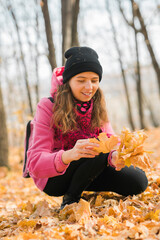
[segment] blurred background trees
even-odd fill
[[[0,141],[0,167],[3,166],[9,167],[8,160],[8,138],[7,127],[6,120],[5,111],[3,103],[3,99],[2,95],[1,86],[0,87],[0,113],[1,125],[1,129],[0,134],[1,132]]]
[[[1,87],[2,92],[0,103],[0,119],[2,128],[5,132],[5,123],[8,128],[9,147],[19,147],[23,148],[26,121],[33,117],[39,99],[44,96],[49,96],[50,82],[53,68],[64,64],[64,51],[72,46],[88,46],[93,48],[98,52],[100,60],[103,66],[104,75],[101,85],[106,97],[109,116],[115,131],[119,131],[125,126],[131,129],[157,127],[160,123],[160,67],[159,63],[160,57],[159,45],[160,39],[160,0],[147,0],[143,1],[137,0],[101,0],[97,1],[73,0],[41,0],[28,1],[26,0],[8,0],[4,1],[0,0],[0,65]],[[6,135],[1,129],[0,134],[0,153],[2,148],[4,148],[7,155],[7,140],[5,140],[5,147],[2,147],[2,136]]]

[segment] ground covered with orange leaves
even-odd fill
[[[18,153],[14,150],[11,151],[10,159],[11,171],[7,173],[5,169],[0,169],[0,239],[7,240],[11,239],[22,240],[37,239],[41,240],[56,239],[79,240],[88,239],[97,239],[110,240],[115,239],[119,240],[126,239],[160,239],[160,128],[147,131],[148,137],[145,143],[145,148],[150,151],[154,151],[151,155],[151,167],[146,172],[149,182],[149,186],[145,192],[137,196],[129,197],[125,198],[119,195],[109,192],[95,193],[91,192],[82,194],[86,200],[82,199],[78,204],[76,203],[64,208],[64,210],[59,211],[62,198],[50,197],[39,191],[34,185],[32,179],[22,179],[22,164],[19,164],[20,159]]]

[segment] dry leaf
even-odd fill
[[[65,206],[60,212],[60,219],[63,220],[67,218],[69,221],[73,222],[77,222],[81,223],[86,221],[90,219],[91,213],[90,206],[89,202],[86,201],[82,199],[80,199],[79,203],[75,203],[68,205]]]
[[[98,137],[98,139],[94,138],[90,138],[89,141],[93,143],[98,143],[99,145],[99,147],[96,147],[93,149],[100,153],[102,152],[104,153],[108,153],[117,145],[119,140],[118,136],[112,135],[109,139],[106,134],[107,133],[102,132],[104,133],[100,133]]]
[[[157,184],[160,185],[160,178],[159,176],[156,180]]]
[[[0,178],[3,178],[7,176],[8,171],[7,167],[0,167]]]
[[[99,195],[96,197],[95,206],[101,206],[104,201],[104,200],[101,195]]]
[[[145,170],[146,169],[150,168],[151,165],[149,157],[147,153],[148,152],[144,150],[144,145],[143,147],[144,142],[147,137],[146,133],[142,130],[140,130],[132,132],[128,129],[124,129],[121,133],[121,135],[119,136],[121,140],[121,143],[117,151],[119,153],[118,154],[115,165],[122,164],[129,167],[132,165],[135,167],[139,167]],[[121,168],[117,168],[117,170],[121,170]]]
[[[150,219],[151,220],[159,221],[160,219],[160,210],[155,210],[157,211],[150,211],[150,212],[146,214],[145,219],[146,220]]]
[[[51,216],[51,210],[49,208],[48,202],[44,200],[45,201],[41,201],[39,202],[35,211],[30,217],[32,218],[41,217]]]
[[[17,225],[20,227],[24,228],[28,227],[26,228],[31,227],[32,227],[32,228],[36,226],[37,222],[37,220],[29,219],[30,220],[26,219],[24,220],[20,220]]]
[[[105,207],[113,207],[118,205],[118,201],[113,199],[109,199],[104,201]]]

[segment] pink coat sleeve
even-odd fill
[[[54,152],[54,129],[50,127],[51,118],[52,114],[52,108],[53,104],[50,100],[46,98],[42,98],[37,107],[36,113],[33,121],[33,128],[31,136],[31,145],[29,148],[27,157],[28,165],[28,169],[31,177],[36,178],[48,178],[64,174],[64,173],[69,165],[65,165],[62,161],[61,157],[64,150],[61,149],[61,150]]]
[[[110,136],[115,134],[114,130],[113,130],[110,122],[106,122],[103,127],[102,130],[102,131],[106,133],[109,138]]]

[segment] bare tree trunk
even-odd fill
[[[156,73],[159,89],[159,95],[160,93],[160,67],[157,60],[149,38],[145,23],[144,24],[144,20],[142,16],[138,5],[134,0],[130,0],[132,3],[133,1],[133,6],[135,14],[135,15],[138,19],[141,27],[142,28],[138,29],[133,25],[133,22],[129,22],[126,17],[121,6],[121,0],[116,0],[118,1],[120,10],[125,20],[131,27],[135,29],[135,31],[140,32],[144,37],[146,46],[149,52],[152,62],[153,67]]]
[[[136,72],[136,84],[137,88],[138,102],[138,106],[140,121],[140,126],[141,128],[145,128],[144,115],[143,109],[142,92],[141,76],[140,72],[139,55],[138,43],[137,36],[137,32],[135,26],[135,13],[134,2],[135,1],[131,0],[132,7],[133,21],[133,27],[135,35],[136,54],[136,62],[137,64],[135,74]]]
[[[133,5],[135,12],[136,15],[139,20],[141,27],[141,32],[143,35],[145,40],[146,46],[149,52],[152,62],[153,67],[157,76],[158,83],[159,87],[159,95],[160,93],[160,68],[153,49],[149,38],[147,30],[145,25],[144,20],[142,16],[141,12],[137,3],[133,0],[132,0],[133,4]]]
[[[70,16],[71,16],[71,9],[72,11],[71,5],[71,1],[69,0],[61,0],[61,8],[62,24],[62,55],[63,61],[62,61],[64,64],[64,60],[63,55],[66,49],[68,49],[71,45],[71,26],[72,22],[71,22],[72,20]]]
[[[19,30],[20,32],[16,17],[14,13],[13,9],[10,3],[9,3],[8,8],[9,12],[10,12],[12,17],[15,24],[15,26],[17,34],[18,42],[20,50],[22,63],[23,65],[24,71],[25,81],[27,92],[28,99],[30,110],[31,115],[33,115],[33,109],[32,104],[30,91],[29,87],[28,76],[27,69],[24,56],[22,48],[22,44],[20,35]]]
[[[34,45],[32,42],[28,30],[30,27],[30,22],[27,21],[27,22],[26,26],[24,30],[26,37],[29,48],[29,53],[31,57],[31,62],[34,63],[35,61],[35,73],[36,79],[35,77],[36,82],[34,86],[35,87],[36,103],[36,105],[39,101],[39,75],[38,71],[39,65],[39,54],[40,56],[38,49],[38,45],[40,37],[39,30],[39,15],[38,17],[39,4],[38,0],[34,0],[35,6],[35,26],[33,26],[34,31],[35,31],[36,38],[36,42]],[[25,9],[25,4],[27,3],[23,2],[23,8]],[[27,18],[27,13],[25,13],[25,17]],[[34,50],[36,51],[33,51]]]
[[[78,33],[77,27],[78,25],[78,20],[79,10],[80,0],[77,0],[73,2],[72,11],[72,46],[79,46]]]
[[[109,14],[110,21],[112,29],[113,35],[113,37],[115,45],[118,55],[118,59],[121,71],[124,87],[126,96],[128,111],[127,111],[129,123],[130,123],[132,130],[136,129],[135,128],[135,127],[132,115],[131,106],[130,102],[128,89],[126,79],[125,73],[123,65],[122,56],[118,43],[116,35],[116,31],[114,26],[111,12],[109,6],[109,2],[110,1],[106,0],[106,7]]]
[[[44,19],[45,25],[46,34],[48,46],[48,57],[51,67],[52,70],[57,66],[55,54],[55,49],[53,41],[52,33],[52,29],[51,26],[49,13],[48,6],[48,1],[46,0],[42,0],[41,3],[41,7]]]
[[[39,74],[38,70],[39,66],[39,60],[38,62],[39,58],[38,43],[40,35],[39,32],[39,22],[38,13],[37,11],[35,16],[36,24],[36,41],[37,39],[35,46],[36,55],[35,59],[35,63],[36,77],[36,101],[38,104],[39,100]],[[35,3],[38,7],[38,0],[35,0]]]
[[[14,82],[14,85],[17,85],[18,83],[18,89],[20,100],[23,105],[25,104],[26,100],[23,95],[24,95],[24,85],[21,80],[22,78],[23,80],[23,74],[21,70],[21,59],[17,56],[16,51],[16,47],[15,49],[16,43],[16,42],[13,36],[14,35],[12,29],[10,28],[8,28],[8,32],[10,37],[12,40],[12,48],[14,49],[13,56],[11,56],[15,59],[16,73],[16,77],[17,83]],[[15,105],[15,103],[14,103],[12,94],[8,96],[9,105],[8,108],[10,113],[12,111],[10,110],[14,107],[12,105],[16,106]],[[10,83],[8,78],[8,74],[7,63],[6,65],[4,61],[5,74],[5,78],[9,88],[10,88]],[[13,92],[14,91],[10,89],[9,92]]]
[[[132,22],[129,22],[127,19],[121,6],[121,0],[117,0],[119,4],[119,7],[123,17],[127,24],[133,28],[135,33],[136,52],[137,64],[137,68],[135,74],[136,72],[137,86],[137,90],[139,106],[139,112],[141,124],[141,128],[144,128],[145,126],[143,110],[142,92],[141,81],[140,68],[139,61],[138,44],[137,39],[137,35],[139,32],[143,34],[142,27],[140,28],[142,29],[137,29],[134,22],[135,17],[137,17],[139,19],[137,15],[137,3],[135,6],[135,2],[134,0],[130,0],[131,4],[132,4],[132,8],[133,18]],[[153,121],[153,124],[155,124],[155,121]],[[143,22],[144,24],[144,21]],[[144,26],[145,28],[145,25]],[[145,29],[146,31],[146,28]],[[153,115],[153,112],[152,113]],[[152,118],[153,120],[153,117]]]
[[[79,46],[78,35],[77,30],[77,26],[79,10],[79,4],[80,0],[61,0],[61,6],[62,24],[62,61],[63,65],[65,61],[64,55],[64,52],[69,48],[73,46]]]
[[[9,167],[8,158],[8,135],[7,131],[6,118],[4,109],[2,93],[1,88],[1,84],[0,87],[0,120],[1,124],[0,131],[0,167],[3,166]]]
[[[39,66],[38,57],[39,59],[38,49],[36,45],[35,48],[37,54],[35,58],[35,66],[36,70],[35,68],[36,72],[36,81],[37,79],[35,87],[36,95],[36,101],[38,104],[39,100],[39,74],[38,70]]]

